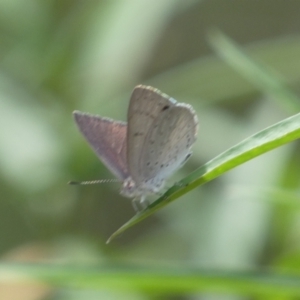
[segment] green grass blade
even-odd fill
[[[261,131],[254,135],[249,137],[233,147],[222,153],[195,171],[172,187],[161,197],[150,205],[144,210],[138,213],[115,232],[112,235],[107,242],[109,242],[118,235],[155,212],[189,191],[217,177],[239,165],[264,153],[300,138],[300,113],[299,113]]]
[[[32,279],[43,282],[55,287],[61,287],[108,290],[117,291],[142,291],[147,292],[180,294],[200,292],[229,293],[249,295],[263,295],[300,296],[300,277],[294,274],[288,274],[268,273],[245,271],[233,271],[211,270],[183,266],[158,268],[150,266],[107,265],[90,267],[84,266],[64,266],[40,264],[24,264],[2,263],[0,266],[0,283],[6,283],[17,282],[22,283],[27,282],[32,283]]]
[[[230,39],[221,33],[215,31],[209,35],[210,43],[214,49],[227,63],[261,90],[265,93],[269,95],[283,107],[292,112],[298,112],[300,109],[300,100],[298,96],[288,89],[283,81],[277,73],[261,63],[255,62],[247,55]]]
[[[241,73],[236,71],[225,59],[220,60],[216,55],[208,55],[174,67],[156,75],[146,83],[153,86],[163,86],[163,90],[168,91],[169,94],[176,95],[177,100],[184,99],[186,103],[189,98],[191,103],[201,95],[201,104],[223,101],[239,101],[245,97],[255,96],[261,92],[261,88],[252,82]],[[286,36],[272,39],[263,40],[245,45],[242,49],[250,56],[252,61],[262,61],[264,65],[268,65],[268,70],[271,68],[281,75],[285,79],[289,86],[298,86],[300,74],[299,72],[300,66],[299,54],[300,52],[300,40],[298,36]]]

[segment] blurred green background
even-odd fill
[[[134,214],[130,200],[119,196],[120,185],[115,183],[91,186],[67,186],[68,180],[86,180],[114,178],[96,157],[75,126],[71,113],[74,109],[126,121],[126,112],[132,88],[138,84],[152,85],[182,102],[191,103],[197,112],[200,124],[198,139],[193,149],[193,156],[183,168],[169,180],[169,186],[217,155],[250,135],[295,113],[270,97],[219,58],[210,45],[207,34],[213,29],[220,30],[241,46],[249,57],[262,64],[281,78],[298,95],[300,91],[300,1],[256,0],[251,1],[225,0],[110,0],[96,1],[46,0],[42,1],[0,0],[0,177],[0,250],[2,261],[43,262],[64,264],[95,265],[102,262],[165,266],[183,264],[211,269],[239,270],[250,269],[278,270],[296,273],[300,271],[300,169],[299,142],[295,142],[257,158],[229,172],[225,175],[185,195],[153,216],[127,231],[108,245],[104,244],[108,237]],[[88,291],[84,290],[60,289],[37,285],[23,287],[2,283],[0,287],[0,299],[24,300],[101,299],[250,299],[242,297],[210,293],[187,295],[152,295],[138,290],[120,294],[117,285],[114,289]]]

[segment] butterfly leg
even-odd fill
[[[149,206],[150,202],[147,200],[145,196],[140,197],[142,198],[135,198],[132,200],[132,204],[135,211],[138,212],[139,212],[145,209]]]
[[[139,206],[139,199],[138,198],[134,198],[132,201],[132,205],[135,211],[138,212],[141,210]]]

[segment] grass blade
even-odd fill
[[[151,266],[105,265],[95,266],[91,267],[87,266],[65,266],[40,264],[0,263],[0,282],[3,283],[19,282],[23,283],[28,281],[32,283],[32,279],[49,284],[55,287],[83,288],[86,289],[121,291],[138,291],[161,293],[175,293],[179,294],[201,292],[208,292],[229,293],[249,295],[263,295],[300,296],[300,277],[294,274],[285,274],[249,271],[236,271],[210,270],[192,267],[187,267],[181,266],[160,268]]]
[[[263,92],[269,95],[283,107],[289,111],[294,112],[300,111],[300,101],[299,97],[286,87],[284,82],[277,73],[261,63],[255,62],[247,55],[231,40],[220,32],[215,31],[209,35],[210,43],[214,49],[224,60],[228,64],[251,82]]]

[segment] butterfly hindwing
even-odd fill
[[[139,175],[144,182],[155,178],[163,180],[167,178],[183,164],[191,154],[191,147],[194,143],[196,139],[198,121],[195,112],[189,105],[179,103],[163,111],[156,119],[145,140],[140,162],[140,169],[144,171]]]

